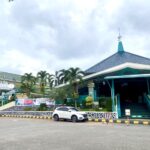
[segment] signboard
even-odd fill
[[[34,104],[32,99],[17,99],[16,101],[16,105],[23,106],[32,106]]]
[[[6,82],[0,82],[0,89],[7,90],[11,90],[16,86],[14,84]]]
[[[131,114],[130,113],[130,109],[125,109],[125,114],[126,116],[130,116]]]
[[[17,99],[16,101],[16,105],[25,106],[38,106],[42,103],[44,103],[48,106],[53,105],[55,105],[55,101],[53,99],[45,98],[41,98],[31,99],[26,98],[22,99]]]
[[[98,118],[99,119],[114,119],[112,120],[117,119],[117,113],[115,112],[87,112],[88,117],[92,119]]]

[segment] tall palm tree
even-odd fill
[[[75,107],[77,107],[76,101],[76,97],[78,94],[78,85],[81,80],[82,82],[82,78],[84,74],[84,72],[79,68],[78,67],[74,68],[73,69],[72,67],[68,69],[67,78],[70,84],[73,88],[73,95],[75,96],[73,96],[75,100]]]
[[[60,71],[56,71],[54,75],[52,75],[52,78],[54,86],[59,86],[57,85],[61,84],[60,73]]]
[[[53,76],[55,75],[49,74],[47,79],[48,81],[49,88],[52,89],[54,85],[54,83]]]
[[[37,78],[39,82],[40,86],[40,90],[43,95],[44,95],[45,91],[45,87],[47,83],[47,80],[49,73],[48,73],[45,71],[41,71],[37,73]]]
[[[27,96],[30,96],[30,92],[32,91],[34,86],[36,83],[36,77],[33,76],[32,73],[25,73],[21,78],[21,89],[22,89],[26,92]]]
[[[73,69],[72,67],[68,69],[68,74],[67,75],[68,81],[69,81],[72,86],[73,84],[74,90],[77,94],[78,92],[78,87],[77,86],[80,81],[82,81],[82,78],[84,74],[84,72],[79,68],[78,67],[74,68]]]
[[[60,70],[59,72],[60,84],[66,83],[69,79],[68,80],[68,75],[69,71],[64,69]]]

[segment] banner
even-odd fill
[[[45,98],[38,98],[34,99],[34,105],[41,105],[39,104],[44,103],[49,106],[50,105],[55,105],[55,101],[53,99]]]
[[[6,82],[7,81],[0,81],[0,89],[7,90],[11,90],[16,86],[14,84]]]
[[[45,98],[38,98],[34,99],[17,99],[16,101],[16,105],[21,106],[39,106],[40,104],[44,103],[48,106],[53,105],[55,105],[55,101],[53,99]]]
[[[16,105],[23,106],[33,106],[34,104],[32,99],[17,99],[16,101]]]

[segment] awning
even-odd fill
[[[128,75],[114,76],[106,76],[104,79],[110,80],[108,79],[117,79],[130,78],[150,78],[150,74],[136,74],[132,75]]]

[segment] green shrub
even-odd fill
[[[45,103],[41,103],[39,107],[38,106],[37,111],[47,111],[48,109],[47,105]]]
[[[92,108],[93,102],[93,97],[91,96],[87,96],[85,102],[86,100],[86,107],[91,108]]]
[[[24,111],[32,111],[32,107],[26,107],[25,106]]]
[[[69,99],[66,101],[66,105],[69,106],[73,106],[74,107],[75,106],[75,102],[71,99]]]
[[[112,102],[111,97],[100,97],[99,100],[99,107],[102,108],[106,109],[108,111],[112,111]]]
[[[82,100],[82,108],[86,108],[86,101],[84,100]]]

